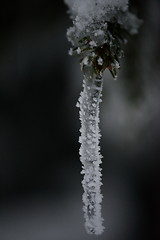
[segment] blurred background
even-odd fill
[[[118,80],[114,81],[107,70],[104,76],[103,102],[101,104],[101,121],[100,125],[102,134],[101,142],[103,159],[103,181],[102,192],[104,196],[102,212],[106,229],[102,236],[96,237],[87,235],[84,228],[81,196],[83,192],[81,185],[81,164],[79,160],[79,145],[78,141],[80,124],[78,110],[75,106],[82,88],[82,81],[83,77],[77,59],[67,55],[70,46],[66,38],[66,30],[71,24],[64,1],[39,0],[7,1],[2,0],[0,11],[0,148],[0,240],[82,240],[95,239],[122,240],[159,239],[160,207],[159,200],[160,178],[159,164],[160,156],[160,80],[160,0],[135,0],[130,1],[130,10],[144,21],[138,35],[131,38],[125,48],[125,56],[122,60]]]

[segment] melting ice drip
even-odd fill
[[[80,114],[81,126],[80,130],[81,134],[79,141],[81,143],[80,152],[81,157],[80,159],[83,165],[83,169],[81,173],[85,175],[84,176],[82,183],[84,189],[83,198],[84,207],[83,208],[85,219],[85,226],[88,233],[101,234],[105,228],[102,226],[103,220],[101,213],[101,208],[102,196],[100,188],[102,184],[101,181],[101,176],[102,176],[100,167],[102,155],[100,154],[100,150],[99,141],[101,136],[99,126],[99,104],[101,101],[101,96],[103,81],[101,77],[89,78],[85,77],[83,84],[83,90],[80,95],[79,101],[76,106],[80,108]]]

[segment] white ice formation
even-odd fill
[[[126,38],[128,34],[135,34],[141,22],[137,17],[128,11],[128,0],[65,0],[66,4],[68,5],[71,18],[73,22],[73,26],[68,29],[67,36],[72,45],[69,54],[78,56],[81,65],[81,69],[84,74],[83,89],[76,107],[80,107],[81,134],[79,141],[81,145],[80,150],[80,157],[83,167],[82,173],[84,176],[82,183],[84,189],[83,200],[84,205],[83,208],[85,219],[85,226],[88,233],[93,233],[97,235],[102,233],[104,229],[103,224],[103,219],[101,215],[101,208],[102,196],[100,188],[101,188],[101,168],[100,166],[102,157],[100,153],[100,149],[99,142],[100,138],[99,119],[99,103],[101,102],[101,98],[103,82],[102,76],[105,69],[108,68],[115,80],[117,77],[117,71],[120,67],[119,60],[123,55],[122,44],[127,42]]]
[[[101,184],[102,186],[101,179],[101,170],[100,166],[102,157],[100,153],[100,149],[99,142],[101,136],[99,126],[99,104],[101,101],[101,96],[103,83],[102,78],[95,77],[91,79],[89,78],[85,78],[83,84],[83,91],[81,92],[79,100],[76,107],[80,107],[80,112],[81,130],[80,128],[81,135],[78,141],[81,143],[80,152],[80,159],[83,165],[81,173],[85,175],[84,176],[82,183],[84,191],[83,196],[83,201],[84,205],[83,208],[85,220],[85,226],[88,233],[93,233],[97,235],[102,233],[104,229],[103,224],[103,219],[101,215],[101,209],[102,195],[100,190]]]

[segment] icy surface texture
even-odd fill
[[[83,165],[82,169],[82,173],[84,176],[82,183],[84,189],[83,200],[84,206],[83,208],[85,220],[85,226],[88,233],[93,233],[97,235],[101,234],[103,232],[104,228],[102,224],[104,219],[101,216],[101,207],[102,197],[100,189],[101,185],[102,185],[101,180],[101,170],[100,166],[102,157],[100,151],[99,140],[101,136],[99,126],[99,104],[101,101],[101,97],[102,87],[103,83],[102,78],[95,78],[90,79],[85,78],[83,84],[83,91],[81,92],[79,100],[76,107],[80,107],[80,112],[81,130],[80,128],[81,135],[78,141],[81,143],[80,152],[80,159]]]

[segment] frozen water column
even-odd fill
[[[131,35],[136,33],[141,21],[128,11],[128,0],[65,0],[69,8],[70,15],[73,23],[73,26],[68,29],[67,34],[68,39],[71,43],[72,47],[69,52],[72,55],[78,56],[84,76],[83,85],[83,90],[81,94],[77,105],[80,109],[81,130],[80,128],[81,135],[79,141],[81,143],[80,152],[80,158],[83,168],[82,173],[84,176],[82,183],[84,190],[83,198],[84,206],[85,226],[88,233],[101,234],[104,229],[103,224],[103,219],[101,215],[101,208],[102,196],[100,190],[101,184],[101,170],[100,166],[101,162],[101,158],[99,142],[100,138],[99,121],[99,104],[101,100],[101,95],[103,83],[102,77],[105,70],[107,67],[115,80],[117,77],[117,70],[120,67],[119,60],[123,55],[122,45],[127,42],[126,36]]]
[[[101,208],[102,196],[100,188],[102,184],[101,181],[101,170],[100,166],[102,157],[100,153],[99,138],[100,140],[99,117],[99,104],[101,100],[101,95],[103,83],[102,77],[95,76],[91,78],[86,76],[83,82],[83,90],[80,95],[79,101],[77,104],[78,107],[80,107],[80,112],[81,130],[80,128],[81,135],[79,141],[81,144],[80,151],[80,155],[81,155],[80,159],[82,163],[82,173],[84,176],[82,183],[84,191],[83,196],[83,201],[84,205],[83,208],[85,220],[85,226],[88,233],[102,234],[104,228],[102,225],[103,219],[101,215]]]

